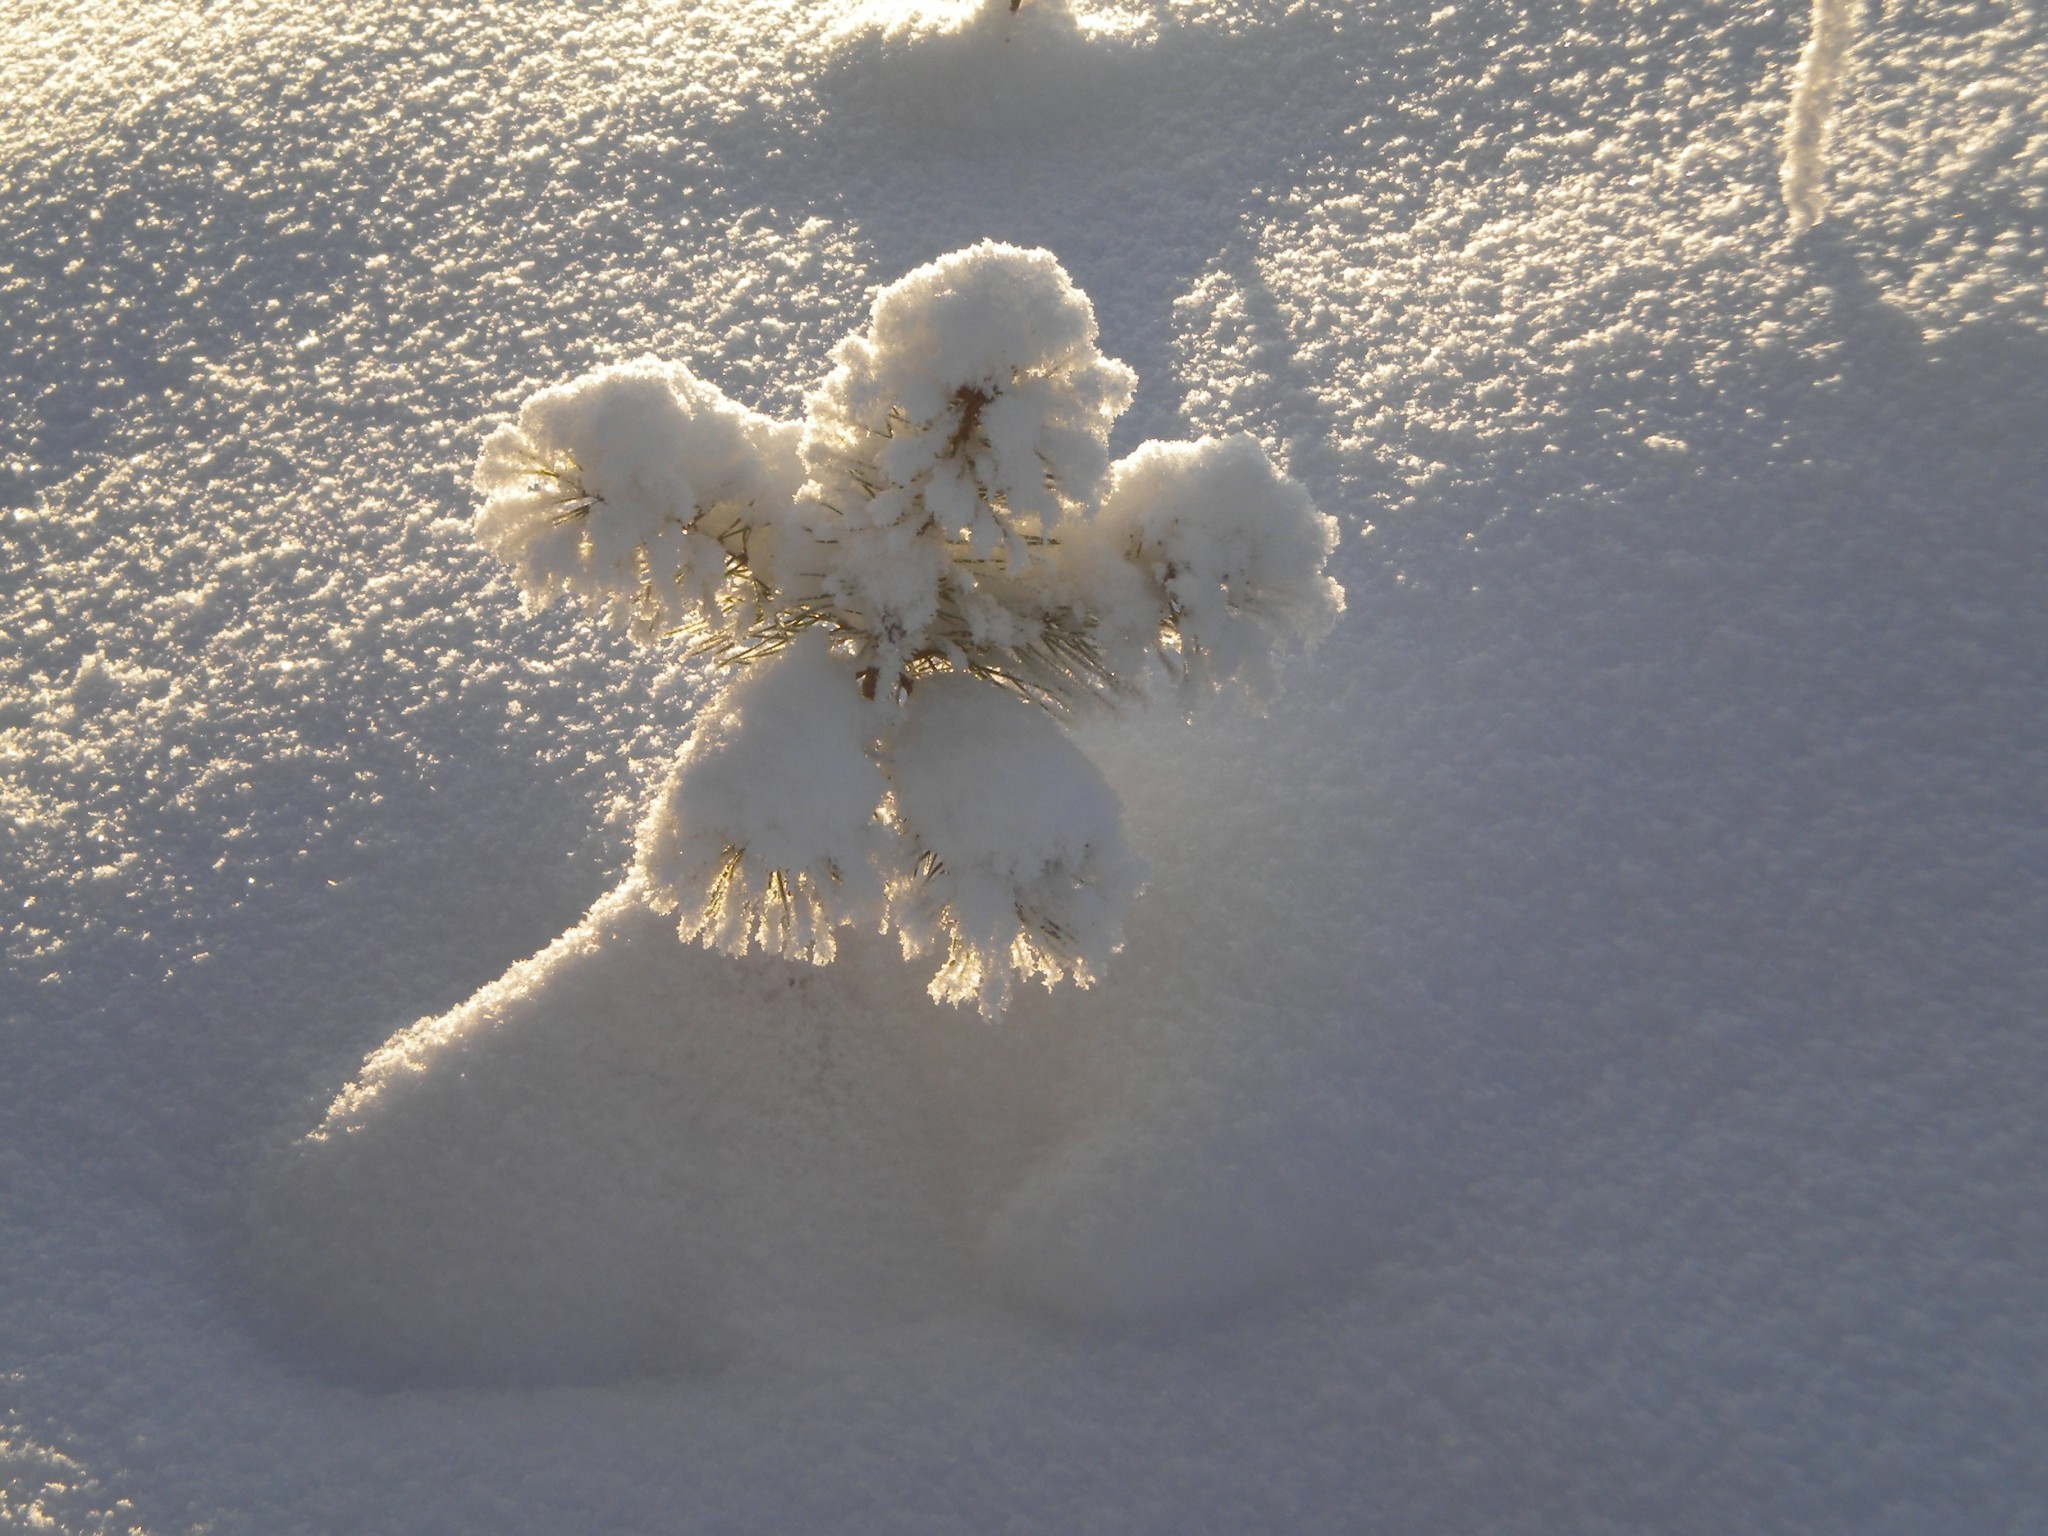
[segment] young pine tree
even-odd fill
[[[1279,653],[1319,638],[1342,610],[1342,591],[1324,570],[1337,529],[1249,437],[1148,444],[1111,464],[1108,433],[1136,386],[1131,369],[1099,352],[1093,309],[1050,253],[986,242],[919,268],[878,293],[866,328],[840,343],[797,424],[743,409],[682,366],[645,357],[542,391],[486,440],[476,473],[478,542],[506,564],[529,608],[565,597],[647,643],[680,646],[732,670],[639,827],[635,870],[650,901],[676,915],[681,936],[737,955],[753,948],[827,964],[844,925],[896,933],[907,956],[940,952],[932,996],[998,1014],[1019,979],[1091,984],[1108,964],[1143,871],[1122,837],[1115,794],[1061,725],[1167,692],[1184,711],[1222,689],[1270,690]]]

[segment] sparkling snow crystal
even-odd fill
[[[841,342],[800,426],[750,413],[679,365],[642,358],[539,393],[486,441],[477,471],[477,540],[507,564],[532,607],[562,595],[650,643],[670,638],[745,669],[712,705],[641,827],[636,873],[650,902],[677,915],[680,935],[737,955],[751,948],[829,963],[841,925],[895,932],[911,955],[944,943],[932,997],[999,1013],[1017,977],[1090,984],[1120,945],[1122,912],[1141,882],[1108,784],[1051,717],[1122,705],[1166,684],[1184,709],[1226,684],[1263,693],[1279,647],[1318,639],[1342,608],[1342,591],[1324,572],[1336,527],[1248,436],[1146,445],[1112,465],[1108,432],[1136,386],[1132,370],[1099,352],[1093,308],[1050,254],[986,242],[915,270],[877,295],[867,329]]]

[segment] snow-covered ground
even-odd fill
[[[915,13],[824,3],[79,1],[0,10],[0,1290],[0,1526],[94,1532],[2022,1532],[2048,1519],[2048,21],[2030,0],[1822,1],[1831,43],[1801,71],[1803,10],[1659,0],[1177,2]],[[1023,996],[998,1023],[934,1004],[888,939],[856,937],[829,968],[710,954],[610,890],[710,678],[554,611],[530,617],[468,532],[477,445],[535,389],[646,351],[678,360],[749,407],[792,418],[880,284],[983,237],[1054,251],[1141,382],[1112,445],[1249,429],[1339,521],[1346,614],[1270,709],[1089,728],[1151,882],[1099,987]],[[554,943],[474,1005],[366,1058]]]

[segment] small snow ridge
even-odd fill
[[[1813,0],[1809,37],[1801,56],[1783,140],[1781,184],[1793,236],[1803,233],[1822,217],[1826,207],[1827,141],[1833,121],[1835,102],[1855,38],[1855,0]]]

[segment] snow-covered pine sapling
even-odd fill
[[[530,608],[564,595],[646,643],[671,643],[734,668],[639,827],[634,880],[688,941],[829,963],[842,925],[895,933],[908,956],[943,950],[932,996],[998,1014],[1019,978],[1090,985],[1121,945],[1122,916],[1143,875],[1121,834],[1116,796],[1060,723],[1169,690],[1183,710],[1226,687],[1263,694],[1281,648],[1314,643],[1342,610],[1343,592],[1324,570],[1337,529],[1248,436],[1146,445],[1112,465],[1108,433],[1136,386],[1131,369],[1099,352],[1093,309],[1050,253],[985,242],[917,269],[877,294],[866,329],[841,342],[799,425],[749,412],[680,365],[641,358],[541,392],[487,439],[476,473],[478,542],[506,563]]]

